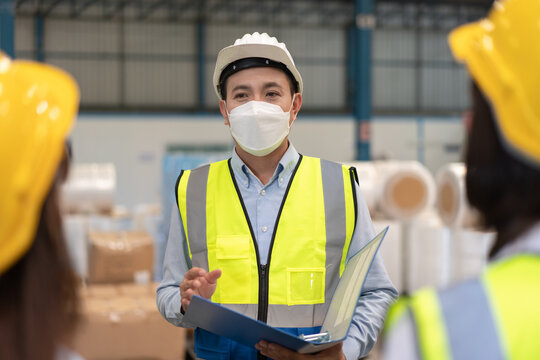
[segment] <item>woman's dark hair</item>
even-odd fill
[[[35,239],[29,251],[12,267],[0,276],[0,359],[32,360],[37,359],[54,359],[58,346],[63,343],[67,343],[76,324],[78,311],[77,280],[71,266],[65,244],[58,201],[59,186],[67,172],[67,158],[65,158],[59,167],[56,178],[43,204]]]
[[[471,130],[468,139],[466,155],[467,173],[466,178],[467,196],[470,203],[482,213],[485,227],[494,228],[498,233],[489,255],[491,259],[504,245],[514,241],[519,236],[540,220],[540,166],[536,167],[522,160],[511,152],[500,136],[491,107],[477,85],[473,83],[472,89],[473,103],[473,118]]]

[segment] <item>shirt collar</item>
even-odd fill
[[[290,141],[287,150],[280,160],[274,174],[268,183],[270,184],[279,176],[278,186],[281,188],[287,186],[288,180],[297,164],[300,156]],[[233,171],[245,187],[250,187],[250,175],[254,177],[253,173],[241,159],[233,148],[231,160],[231,164]]]

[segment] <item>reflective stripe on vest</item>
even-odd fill
[[[301,157],[297,166],[290,179],[274,230],[268,260],[269,271],[267,275],[260,274],[260,260],[250,222],[228,160],[211,164],[182,174],[177,186],[177,200],[188,243],[192,265],[210,270],[218,268],[223,271],[212,300],[250,316],[267,322],[273,326],[288,327],[308,327],[321,325],[328,305],[343,269],[355,225],[356,210],[355,191],[350,170],[340,164],[309,157]],[[269,306],[262,319],[259,305],[267,302]]]
[[[419,290],[410,300],[410,304],[417,329],[418,343],[423,359],[428,359],[447,360],[451,359],[451,355],[445,329],[440,306],[438,301],[436,292],[431,289]]]
[[[532,255],[518,255],[490,265],[482,279],[468,282],[451,289],[439,292],[429,289],[419,291],[415,296],[408,301],[416,324],[419,346],[423,359],[509,359],[516,360],[540,358],[540,343],[537,339],[537,335],[540,331],[540,308],[537,304],[540,297],[540,285],[537,285],[540,277],[540,257]]]
[[[484,276],[484,281],[496,321],[506,354],[506,358],[514,360],[531,359],[540,359],[540,342],[537,337],[540,332],[540,306],[538,305],[540,297],[540,255],[524,254],[504,259],[492,265]]]

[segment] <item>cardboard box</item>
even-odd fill
[[[153,284],[131,286],[129,290],[138,296],[128,295],[125,291],[123,295],[119,286],[109,285],[107,291],[103,291],[103,285],[96,292],[91,288],[95,285],[89,285],[82,299],[82,320],[75,335],[73,346],[75,351],[88,360],[100,360],[157,359],[161,360],[178,359],[184,359],[186,330],[174,326],[166,321],[159,313],[155,304],[155,293]]]
[[[118,290],[116,286],[109,284],[96,284],[94,285],[81,287],[80,292],[81,296],[86,299],[87,298],[112,298],[118,296]]]
[[[144,296],[148,294],[154,294],[154,301],[156,292],[153,283],[146,285],[141,285],[133,283],[125,283],[123,284],[119,284],[116,288],[119,294],[123,296],[131,297],[135,297]]]
[[[101,232],[93,231],[89,233],[90,252],[89,267],[89,282],[98,283],[133,282],[135,278],[144,275],[143,278],[150,279],[152,274],[154,253],[152,238],[144,231]]]

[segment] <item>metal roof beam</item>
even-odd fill
[[[72,13],[72,17],[78,17],[82,16],[83,12],[87,9],[92,5],[97,3],[99,1],[97,0],[87,0],[82,2],[82,4],[78,5],[81,2],[76,0],[75,1],[74,11]]]
[[[43,15],[41,16],[47,17],[54,9],[56,7],[65,0],[54,0],[51,4],[42,11],[38,11]]]
[[[116,3],[111,6],[109,6],[110,2],[111,1],[105,0],[103,2],[103,14],[104,19],[109,19],[113,18],[125,8],[130,2],[130,0],[120,0],[116,1]],[[112,8],[112,10],[108,9]]]
[[[137,17],[137,20],[141,21],[149,18],[151,14],[161,7],[164,6],[169,5],[169,2],[166,0],[156,0],[151,3],[147,6],[146,7],[142,6],[140,10],[141,10]]]
[[[29,1],[30,0],[16,0],[15,3],[15,10],[17,10],[25,3]]]

